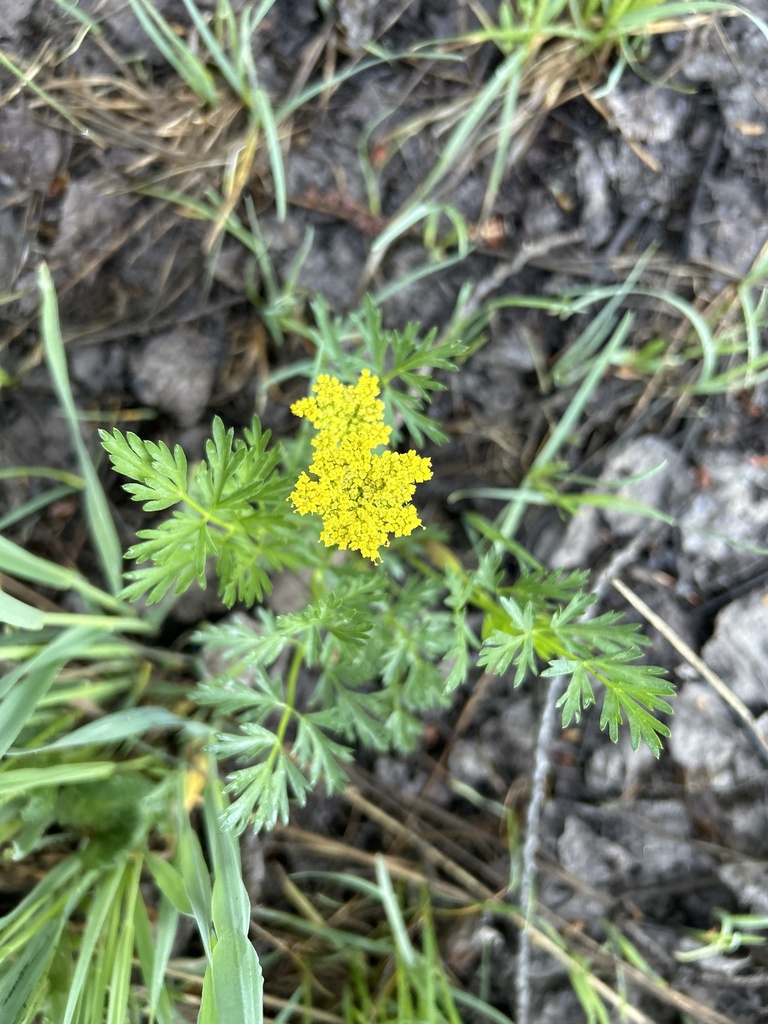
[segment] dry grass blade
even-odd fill
[[[637,595],[619,579],[613,579],[612,585],[683,657],[713,688],[721,698],[736,714],[746,726],[764,757],[768,762],[768,738],[763,734],[750,710],[713,670],[709,668],[706,664],[678,634]]]
[[[356,810],[378,823],[386,832],[410,843],[438,870],[454,879],[455,885],[426,874],[418,865],[401,857],[386,856],[387,868],[392,877],[414,885],[425,885],[436,895],[462,903],[480,901],[487,911],[500,913],[520,929],[527,927],[534,945],[550,955],[568,970],[574,967],[572,956],[566,944],[560,944],[533,922],[526,922],[525,916],[504,901],[504,895],[481,882],[433,844],[422,839],[414,829],[410,829],[366,798],[355,787],[348,787],[344,795]],[[578,954],[586,956],[604,969],[620,971],[625,979],[666,1005],[691,1014],[702,1024],[734,1024],[730,1019],[671,987],[661,987],[640,970],[608,953],[596,943],[540,905],[536,911],[550,921],[561,936],[578,947]],[[301,844],[310,848],[317,856],[337,859],[343,864],[356,863],[374,873],[376,855],[292,826],[277,829],[276,838],[286,840],[290,845]],[[586,970],[585,975],[595,992],[633,1024],[655,1024],[654,1019],[639,1009],[627,1005],[625,998],[592,971]]]

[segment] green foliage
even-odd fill
[[[232,618],[198,631],[205,661],[217,668],[194,692],[196,702],[211,714],[217,734],[208,748],[231,766],[226,789],[232,801],[223,815],[226,827],[265,829],[289,820],[292,800],[301,805],[319,784],[331,793],[342,788],[357,747],[406,753],[418,744],[424,714],[447,705],[476,665],[499,675],[513,669],[514,686],[537,676],[559,675],[569,679],[561,703],[564,725],[577,719],[596,700],[595,687],[603,689],[601,724],[615,741],[620,724],[628,723],[633,746],[643,740],[656,755],[668,728],[653,715],[670,710],[671,685],[639,661],[647,642],[637,626],[622,624],[613,612],[593,617],[586,572],[544,571],[514,546],[521,568],[513,583],[506,580],[497,555],[479,552],[477,569],[465,572],[453,555],[439,574],[422,562],[418,535],[401,539],[374,568],[354,556],[334,562],[302,519],[292,514],[286,498],[298,469],[285,473],[280,446],[271,446],[257,419],[240,441],[216,419],[204,462],[191,469],[184,452],[115,431],[101,437],[116,470],[129,478],[126,490],[150,512],[172,514],[139,536],[128,554],[142,564],[129,572],[125,597],[155,600],[205,582],[208,559],[214,559],[222,600],[252,605],[269,591],[271,574],[284,568],[307,571],[305,599],[291,612],[258,608],[254,619]],[[455,340],[438,341],[433,331],[421,338],[416,324],[399,331],[384,330],[379,309],[369,297],[358,314],[333,319],[321,299],[314,305],[317,357],[311,372],[334,372],[343,382],[369,367],[379,376],[389,419],[418,440],[443,437],[424,409],[439,384],[433,370],[451,371],[464,348]],[[494,526],[473,521],[483,538],[494,536]],[[480,630],[474,624],[476,609],[483,613]]]
[[[55,808],[55,815],[60,825],[90,836],[87,852],[83,854],[85,863],[106,863],[124,852],[142,844],[146,837],[150,820],[148,799],[152,790],[151,783],[141,776],[116,776],[99,782],[84,783],[63,788],[59,793]]]
[[[293,518],[285,500],[291,487],[275,471],[280,455],[278,447],[267,451],[270,434],[262,431],[257,417],[243,439],[235,442],[233,429],[226,430],[218,416],[213,422],[213,438],[206,443],[206,459],[190,472],[184,452],[177,444],[173,452],[163,443],[146,442],[133,433],[100,432],[115,471],[136,482],[124,487],[149,513],[175,507],[173,515],[156,526],[139,532],[140,542],[131,547],[126,556],[144,564],[126,574],[130,582],[122,595],[131,601],[145,595],[150,603],[161,600],[169,591],[180,595],[195,581],[203,588],[206,584],[206,567],[209,556],[215,559],[221,599],[230,606],[239,600],[252,605],[270,589],[269,571],[302,565]]]
[[[308,935],[312,955],[313,985],[297,989],[291,1002],[300,1000],[306,1016],[332,1009],[339,1019],[356,1024],[385,1024],[419,1022],[426,1024],[459,1024],[466,1020],[496,1024],[511,1024],[510,1018],[491,1005],[483,979],[477,995],[461,986],[440,955],[439,917],[444,908],[433,905],[433,898],[425,885],[411,892],[390,876],[384,857],[375,856],[375,882],[351,873],[308,871],[295,878],[306,883],[302,896],[313,913],[301,916],[263,906],[255,908],[255,919],[272,930],[281,929],[287,937],[282,950],[294,950],[301,938]],[[474,917],[482,912],[470,903],[459,912]],[[325,984],[325,970],[331,971],[332,985]],[[329,1008],[322,997],[327,995],[334,1000]]]
[[[456,361],[466,352],[466,347],[456,336],[438,340],[436,329],[430,330],[422,339],[418,323],[409,323],[401,330],[384,330],[380,310],[371,296],[367,296],[361,310],[347,317],[332,317],[324,300],[318,297],[312,306],[317,326],[308,333],[317,348],[318,359],[310,371],[313,376],[323,372],[333,372],[343,381],[355,380],[362,369],[368,369],[378,376],[387,412],[387,421],[393,428],[393,441],[399,442],[406,432],[420,447],[428,439],[439,444],[447,439],[438,423],[425,413],[434,392],[445,390],[445,385],[434,376],[434,370],[453,371],[457,369]],[[359,343],[352,350],[348,345],[353,341]]]
[[[339,790],[347,781],[343,765],[354,757],[353,744],[405,752],[414,748],[422,729],[419,714],[447,701],[441,663],[452,643],[452,619],[438,607],[443,590],[439,581],[408,579],[401,585],[367,569],[362,561],[317,572],[313,588],[316,594],[300,612],[277,615],[261,610],[257,632],[244,622],[229,622],[207,627],[198,634],[206,652],[224,662],[224,670],[196,690],[197,701],[215,708],[231,724],[222,726],[214,748],[218,756],[247,764],[230,774],[229,791],[237,795],[227,814],[228,822],[241,831],[250,819],[257,829],[288,820],[291,796],[301,804],[319,782],[329,791]],[[290,668],[284,669],[284,655],[291,653]]]
[[[637,624],[622,623],[620,613],[608,612],[596,617],[588,616],[596,597],[576,588],[583,580],[583,574],[533,573],[525,573],[511,591],[525,597],[524,604],[511,596],[499,596],[498,607],[489,614],[478,663],[500,675],[515,667],[513,685],[518,686],[529,676],[560,676],[569,680],[557,706],[562,708],[563,727],[580,720],[583,710],[596,702],[593,682],[604,688],[600,725],[615,743],[619,728],[626,720],[633,748],[644,742],[656,757],[661,751],[661,737],[669,736],[669,728],[651,712],[673,713],[667,698],[674,695],[674,687],[663,677],[663,670],[640,661],[649,642]]]
[[[693,937],[702,944],[694,948],[675,951],[675,958],[682,962],[690,962],[703,961],[711,957],[735,954],[742,947],[764,946],[768,940],[768,915],[748,914],[733,914],[716,908],[713,912],[718,921],[718,927],[695,933]]]

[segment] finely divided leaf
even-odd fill
[[[180,594],[194,582],[205,587],[207,559],[215,557],[220,596],[229,607],[239,600],[253,605],[270,589],[269,572],[306,563],[307,549],[295,543],[296,528],[285,500],[291,485],[276,472],[280,456],[279,449],[266,450],[270,436],[255,417],[243,440],[235,440],[233,429],[226,430],[220,417],[213,421],[213,437],[206,444],[206,458],[190,472],[184,452],[178,444],[172,452],[166,444],[142,440],[135,433],[101,432],[101,439],[116,472],[130,478],[124,489],[150,513],[178,506],[167,520],[138,534],[139,540],[127,554],[141,564],[126,575],[129,582],[123,596],[133,600],[145,596],[150,603],[161,600],[169,591]]]

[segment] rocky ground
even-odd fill
[[[436,475],[425,495],[426,514],[462,546],[461,513],[473,508],[495,515],[499,505],[484,498],[447,499],[460,488],[518,485],[549,429],[571,400],[565,365],[563,387],[542,396],[538,371],[566,351],[601,307],[599,301],[567,320],[545,310],[502,305],[511,296],[559,297],[570,289],[615,285],[645,257],[641,286],[681,296],[718,324],[735,324],[736,284],[768,255],[768,38],[746,17],[710,18],[694,29],[664,32],[651,41],[639,74],[627,69],[612,90],[589,98],[563,83],[550,104],[528,89],[508,168],[489,210],[485,205],[491,145],[462,152],[435,189],[474,229],[469,255],[425,250],[421,229],[408,229],[385,251],[371,246],[441,157],[451,103],[482,87],[494,70],[493,48],[479,47],[462,69],[404,60],[365,67],[363,47],[373,41],[399,53],[428,38],[446,39],[474,24],[471,3],[342,3],[327,19],[313,0],[276,4],[254,39],[259,82],[281,104],[310,80],[359,64],[358,72],[284,117],[287,217],[275,215],[268,163],[257,154],[247,188],[272,270],[233,239],[159,194],[222,189],[238,117],[236,107],[207,111],[181,87],[124,2],[81,0],[78,10],[97,20],[100,32],[87,32],[52,0],[0,1],[0,46],[48,96],[47,102],[5,68],[0,83],[0,359],[0,465],[70,466],[72,458],[36,333],[36,265],[44,258],[55,276],[76,401],[96,422],[119,423],[200,453],[213,413],[241,428],[256,409],[278,435],[292,428],[288,407],[297,392],[289,380],[261,389],[265,377],[306,354],[298,335],[273,330],[276,309],[305,320],[318,294],[338,313],[356,308],[366,290],[382,297],[387,324],[446,328],[462,287],[466,312],[498,299],[478,346],[434,406],[451,440],[431,453]],[[627,1000],[659,1024],[694,1020],[754,1023],[768,1018],[768,956],[760,946],[702,961],[681,962],[673,955],[700,944],[691,931],[714,925],[713,910],[768,915],[768,600],[768,434],[765,427],[768,385],[697,390],[700,361],[682,358],[653,374],[626,365],[603,379],[564,455],[572,471],[613,482],[665,463],[658,473],[619,492],[667,512],[674,523],[645,521],[633,511],[584,508],[568,523],[541,506],[528,511],[517,537],[551,566],[599,568],[646,530],[625,579],[742,701],[749,717],[739,716],[667,640],[654,633],[653,658],[669,669],[679,688],[671,740],[660,761],[605,739],[594,715],[556,738],[541,841],[539,900],[558,926],[603,941],[597,919],[618,927],[680,998],[660,999],[628,977]],[[541,703],[540,685],[513,691],[497,681],[472,701],[446,751],[449,776],[493,800],[524,803]],[[493,1003],[511,1015],[516,934],[502,922],[486,921],[479,932],[451,936],[453,955],[471,973],[475,948],[490,950]],[[13,530],[33,550],[89,568],[77,506],[64,502]],[[534,1015],[537,1024],[584,1019],[568,976],[547,954],[534,954]],[[665,336],[683,356],[691,346],[689,327],[672,305],[639,293],[626,300],[636,311],[634,350]],[[359,784],[376,794],[398,787],[415,808],[434,766],[427,750],[415,759],[371,761]],[[433,806],[474,827],[480,813],[442,782],[429,788]],[[335,804],[313,807],[303,826],[344,834],[348,808]],[[505,877],[504,845],[489,834],[481,851],[492,887]],[[178,631],[219,609],[204,595],[177,608]],[[181,2],[158,0],[156,6],[183,33],[190,23]],[[36,484],[4,482],[3,509],[15,507]],[[127,535],[137,519],[115,484],[113,496]],[[301,868],[301,851],[282,842],[282,864]],[[751,11],[768,18],[768,5],[754,1]]]

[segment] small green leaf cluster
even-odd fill
[[[466,353],[467,347],[455,337],[438,339],[436,329],[430,330],[422,339],[419,323],[408,323],[401,331],[384,329],[380,310],[371,297],[367,296],[360,311],[346,318],[331,316],[323,300],[317,299],[312,305],[318,327],[309,334],[317,347],[319,360],[312,373],[332,372],[347,383],[356,380],[362,370],[369,369],[379,380],[387,413],[387,422],[393,427],[392,439],[397,444],[407,433],[419,447],[427,440],[442,444],[448,439],[436,420],[428,416],[426,410],[435,392],[445,390],[445,385],[435,377],[434,370],[453,371],[457,369],[456,360]],[[358,342],[354,348],[350,348],[349,341]]]
[[[649,642],[638,624],[621,622],[621,613],[610,611],[594,617],[589,616],[597,597],[578,588],[584,583],[584,573],[526,572],[507,593],[499,593],[498,605],[487,614],[478,664],[499,675],[514,667],[514,686],[519,686],[528,675],[568,678],[567,688],[557,703],[562,709],[563,727],[580,720],[583,710],[596,702],[593,682],[604,690],[600,724],[616,742],[619,726],[627,722],[633,749],[643,741],[655,756],[659,756],[663,737],[669,736],[669,728],[653,712],[673,713],[667,698],[674,695],[674,687],[663,677],[664,670],[640,661]]]
[[[135,433],[101,432],[101,439],[116,472],[134,481],[124,487],[149,513],[173,508],[172,515],[153,527],[138,532],[139,541],[125,555],[140,564],[125,575],[130,582],[122,595],[131,601],[145,596],[149,603],[160,601],[169,591],[181,595],[195,581],[204,589],[208,559],[214,558],[221,599],[230,607],[238,600],[252,605],[270,590],[270,572],[305,565],[307,548],[297,543],[297,524],[286,502],[291,484],[276,471],[280,458],[279,446],[268,447],[270,431],[262,431],[258,418],[238,441],[217,416],[213,424],[213,437],[206,444],[206,459],[190,470],[184,450],[177,444],[172,452],[165,444],[142,440]]]
[[[345,764],[352,760],[356,745],[382,751],[390,748],[404,753],[414,748],[422,732],[421,714],[447,703],[448,695],[441,666],[452,641],[452,617],[437,607],[442,589],[439,581],[409,577],[402,585],[356,560],[316,572],[310,599],[301,611],[276,615],[262,608],[255,623],[240,619],[206,627],[197,636],[209,657],[215,656],[223,667],[216,677],[201,685],[196,692],[198,703],[211,706],[224,718],[214,749],[220,758],[244,764],[231,772],[229,790],[235,797],[227,812],[228,823],[240,831],[251,820],[257,829],[288,820],[291,796],[301,804],[319,782],[332,792],[346,784]]]

